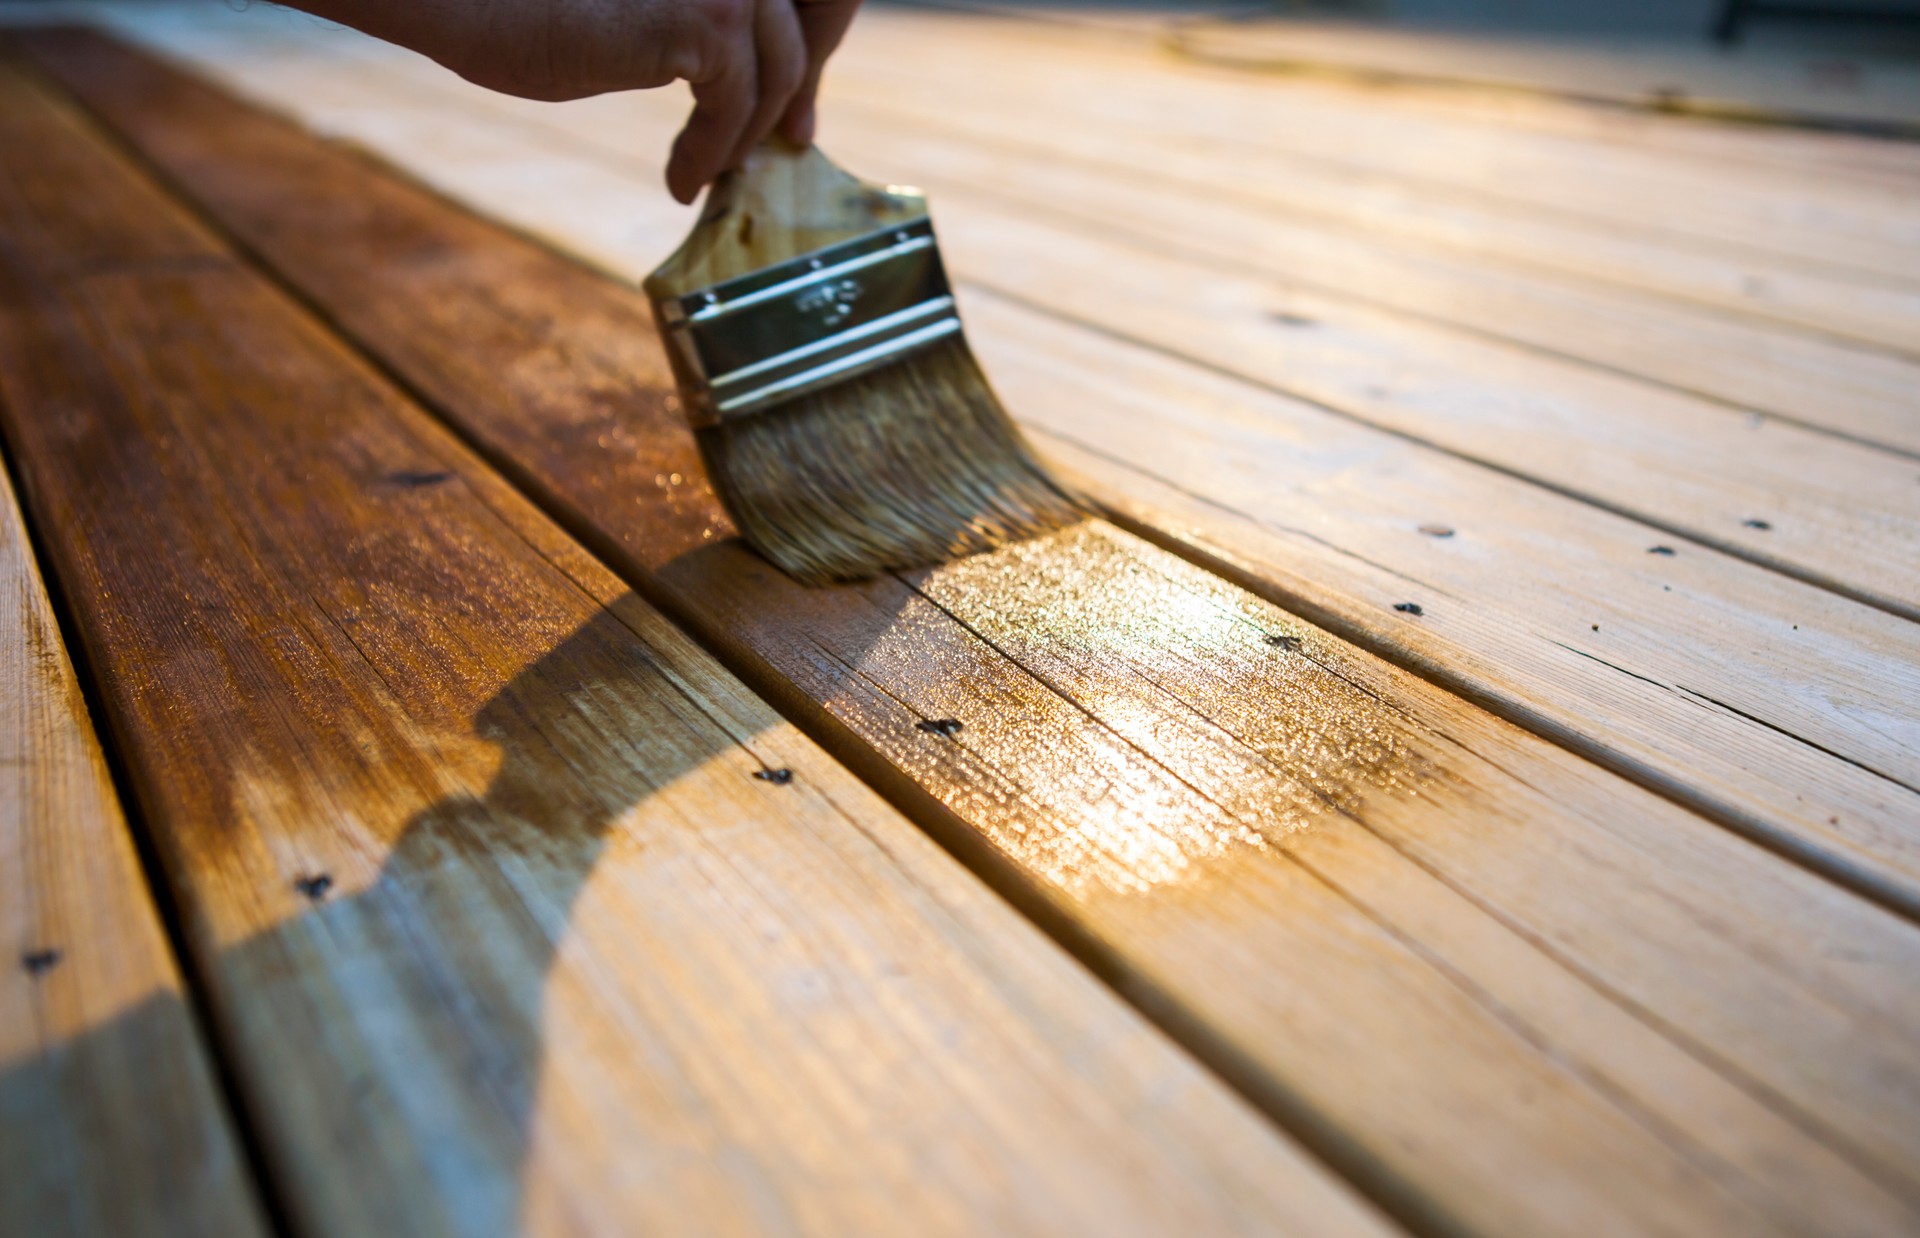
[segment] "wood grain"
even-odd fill
[[[1831,79],[1836,70],[1813,46],[1715,46],[1703,38],[1635,41],[1605,37],[1555,37],[1537,32],[1437,32],[1329,22],[1254,20],[1198,22],[1181,29],[1176,45],[1222,66],[1274,71],[1323,71],[1364,81],[1384,79],[1589,99],[1622,107],[1744,120],[1755,124],[1817,126],[1920,138],[1920,71],[1897,60],[1875,57],[1850,60],[1843,88]]]
[[[769,710],[65,110],[7,74],[0,260],[0,391],[31,504],[44,523],[212,993],[239,1082],[297,1226],[318,1233],[897,1233],[902,1215],[931,1233],[1382,1232],[1376,1216],[902,819]]]
[[[956,137],[1127,184],[1150,183],[1206,205],[1237,201],[1281,226],[1264,243],[1284,259],[1287,273],[1417,311],[1439,303],[1434,286],[1402,274],[1349,281],[1330,260],[1344,255],[1347,271],[1405,270],[1457,288],[1447,310],[1507,336],[1753,403],[1789,407],[1802,386],[1762,386],[1734,366],[1766,348],[1774,365],[1816,370],[1821,359],[1849,353],[1830,344],[1835,338],[1911,356],[1920,352],[1920,290],[1829,274],[1534,211],[1429,193],[1378,175],[1286,157],[1251,159],[1229,140],[1193,132],[1153,139],[1104,127],[1088,109],[1048,111],[1049,125],[1019,125],[1037,106],[1017,89],[966,94],[960,82],[901,72],[896,58],[871,54],[836,72],[831,98],[838,118]],[[1546,303],[1545,317],[1503,312],[1500,293]],[[1685,329],[1690,351],[1647,347],[1668,324]],[[1202,213],[1186,229],[1191,239],[1233,240]],[[1591,325],[1624,317],[1638,324],[1599,334]],[[1567,337],[1560,328],[1583,322],[1589,330]],[[1308,240],[1331,248],[1316,260]],[[1802,341],[1791,328],[1821,338]],[[1871,410],[1870,394],[1854,401]]]
[[[1920,552],[1920,502],[1909,457],[1540,354],[1247,271],[1245,260],[1177,250],[1172,238],[1206,235],[1205,228],[1169,228],[1165,212],[1129,233],[1112,228],[1152,186],[1109,186],[1106,194],[1040,194],[1031,187],[1065,173],[1009,166],[999,153],[902,130],[865,131],[842,123],[837,135],[857,155],[935,184],[944,252],[956,276],[1155,348],[1166,349],[1644,520],[1670,535],[1691,538],[1911,618],[1920,614],[1920,586],[1904,559]],[[631,191],[653,175],[632,152],[636,132],[665,141],[679,122],[673,101],[626,95],[553,108],[474,93],[438,72],[379,56],[364,66],[322,61],[302,75],[298,58],[260,47],[229,57],[208,53],[221,71],[287,98],[444,185],[450,185],[569,248],[587,250],[622,271],[645,270],[666,238],[687,226]],[[1864,381],[1887,411],[1874,424],[1902,443],[1912,434],[1909,388],[1871,358],[1825,372],[1837,382]],[[1022,201],[973,186],[1030,184]],[[628,184],[618,212],[593,205]],[[1167,205],[1185,220],[1220,207]],[[1242,210],[1248,229],[1273,229]]]
[[[480,444],[526,488],[846,760],[1079,940],[1116,983],[1400,1213],[1426,1226],[1504,1232],[1886,1230],[1912,1226],[1916,1063],[1899,1027],[1920,1012],[1920,933],[1902,921],[1101,523],[943,570],[833,590],[799,589],[730,543],[680,430],[643,300],[153,63],[81,39],[36,41],[37,50],[149,158]]]
[[[1867,281],[1914,285],[1920,278],[1915,222],[1898,185],[1868,187],[1803,175],[1794,169],[1730,169],[1638,145],[1603,144],[1564,135],[1470,122],[1377,91],[1290,89],[1272,78],[1184,64],[1138,42],[1086,39],[1081,32],[928,13],[892,13],[859,29],[878,57],[911,57],[927,78],[969,75],[972,93],[1007,92],[1035,101],[1034,119],[1080,109],[1095,99],[1115,131],[1230,142],[1252,159],[1286,155],[1373,173],[1438,194],[1507,203],[1636,233],[1683,238],[1696,248],[1763,254],[1772,260]],[[915,55],[932,42],[942,50],[939,56]]]
[[[1782,849],[1891,905],[1919,913],[1920,740],[1914,737],[1915,627],[1635,522],[1297,401],[1172,360],[974,287],[969,304],[972,336],[1021,417],[1048,430],[1105,501],[1131,513],[1137,526],[1212,558],[1282,605],[1301,605],[1393,657]],[[321,51],[280,41],[233,48],[218,63],[292,93],[302,107],[454,192],[631,278],[686,225],[649,180],[607,162],[601,129],[579,120],[530,127],[480,93],[400,92],[365,70],[360,44]],[[1064,298],[1149,342],[1240,337],[1214,321],[1188,325],[1156,291],[1200,279],[1216,318],[1233,281],[1109,246],[1084,263],[1087,241],[1000,212],[958,215],[961,247],[989,220],[983,242],[960,256],[1044,297]],[[1511,398],[1511,369],[1469,386],[1418,372],[1405,384],[1437,422],[1481,406],[1495,415],[1486,437],[1576,465],[1603,484],[1632,484],[1682,503],[1712,460],[1739,463],[1756,433],[1690,443],[1676,454],[1644,444],[1625,469],[1603,452],[1572,453],[1541,440],[1540,402]],[[1273,323],[1250,295],[1236,316],[1295,342],[1274,364],[1295,374],[1317,355],[1347,391],[1378,392],[1380,348],[1321,317]],[[1844,517],[1860,561],[1889,579],[1902,573],[1884,552],[1884,527],[1860,515],[1856,471],[1839,467],[1815,517],[1741,532],[1750,543],[1780,537],[1812,561],[1835,551],[1813,531]],[[1829,442],[1802,435],[1734,500],[1802,513]],[[1641,409],[1647,392],[1617,383],[1583,389],[1562,425],[1605,437],[1618,409]],[[1882,470],[1883,487],[1910,505],[1906,473]],[[1460,355],[1457,340],[1429,351],[1442,360]],[[1263,355],[1257,332],[1248,331],[1244,355]],[[622,105],[619,134],[635,129],[631,106]],[[1412,618],[1393,608],[1411,599],[1426,609]],[[1672,434],[1675,409],[1653,405]],[[1461,533],[1437,540],[1423,525]]]
[[[54,1237],[93,1235],[254,1235],[266,1232],[245,1166],[215,1087],[207,1056],[54,618],[10,484],[0,473],[0,948],[0,1168],[0,1233]],[[0,112],[0,143],[19,140],[11,112]]]
[[[898,115],[888,88],[865,110],[842,110],[839,136],[850,156],[915,177],[943,200],[954,190],[981,190],[1032,218],[1127,241],[1135,248],[1264,277],[1270,287],[1379,312],[1383,322],[1413,319],[1582,365],[1558,367],[1576,373],[1597,369],[1768,417],[1907,451],[1916,449],[1909,394],[1920,377],[1920,292],[1889,292],[1879,299],[1882,317],[1900,316],[1884,333],[1899,354],[1831,338],[1870,298],[1806,292],[1801,317],[1823,324],[1819,334],[1555,272],[1398,241],[1349,203],[1302,214],[1262,188],[1270,180],[1294,181],[1285,168],[1266,170],[1231,155],[1205,156],[1193,143],[1164,158],[1151,146],[1138,148],[1124,161],[1094,158],[1112,139],[1081,135],[1090,124],[1061,125],[1055,148],[982,132],[980,124],[929,119],[964,114],[952,98]],[[1716,283],[1766,289],[1795,284],[1761,271],[1720,271]],[[1557,237],[1541,244],[1559,254],[1605,251],[1606,240],[1581,249]],[[1695,263],[1679,255],[1661,269],[1679,273]],[[1526,229],[1501,226],[1487,230],[1510,241]]]
[[[1884,194],[1920,178],[1920,162],[1909,144],[1835,130],[1811,131],[1800,127],[1722,122],[1670,111],[1629,110],[1566,96],[1461,88],[1398,80],[1355,81],[1294,74],[1250,73],[1202,55],[1197,61],[1168,47],[1175,30],[1160,14],[1122,14],[1112,10],[1034,10],[958,0],[936,7],[911,6],[902,19],[893,8],[861,27],[863,33],[882,22],[941,22],[940,9],[967,9],[977,27],[982,13],[1033,18],[1076,25],[1077,47],[1085,48],[1088,32],[1101,34],[1108,51],[1124,54],[1133,73],[1167,73],[1254,88],[1255,94],[1284,102],[1301,95],[1318,104],[1389,115],[1411,113],[1471,124],[1480,131],[1514,129],[1576,139],[1589,151],[1621,147],[1682,157],[1693,167],[1765,168],[1800,175],[1811,169],[1822,174],[1824,184],[1839,176],[1851,187]]]

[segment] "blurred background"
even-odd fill
[[[1277,73],[1336,75],[1377,85],[1461,86],[1542,92],[1582,101],[1751,122],[1803,125],[1906,138],[1920,137],[1920,0],[1418,0],[1272,0],[1253,4],[1162,0],[890,0],[899,6],[974,11],[1142,32],[1159,31],[1170,49],[1223,66]]]

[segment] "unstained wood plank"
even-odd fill
[[[974,188],[1041,218],[1064,219],[1172,256],[1196,256],[1211,265],[1262,273],[1279,286],[1444,325],[1776,418],[1914,452],[1920,439],[1913,427],[1911,393],[1920,380],[1920,288],[1853,296],[1761,267],[1709,263],[1695,296],[1756,301],[1779,289],[1798,299],[1796,324],[1776,324],[1674,299],[1671,288],[1640,289],[1584,277],[1622,247],[1606,237],[1594,243],[1591,263],[1565,235],[1532,236],[1538,250],[1521,261],[1484,261],[1477,238],[1497,235],[1503,258],[1528,240],[1528,227],[1459,219],[1436,221],[1411,243],[1368,221],[1364,206],[1339,201],[1302,211],[1268,186],[1292,180],[1287,170],[1185,142],[1163,159],[1154,146],[1135,143],[1127,154],[1095,120],[1059,121],[1050,143],[993,133],[1009,125],[953,120],[968,113],[952,94],[900,110],[887,89],[867,94],[868,106],[839,112],[839,148],[943,191]],[[1862,310],[1877,320],[1867,331],[1897,351],[1835,339]],[[1671,278],[1703,264],[1697,254],[1682,249],[1660,267]],[[1571,272],[1539,269],[1539,253],[1550,253]],[[1420,243],[1437,234],[1445,246]],[[1659,262],[1658,250],[1637,260]]]
[[[874,781],[1079,942],[1128,993],[1399,1212],[1425,1225],[1516,1232],[1904,1229],[1913,1225],[1920,1074],[1903,1027],[1920,1012],[1920,935],[1913,926],[1098,521],[1061,536],[931,572],[827,591],[797,588],[733,543],[698,472],[641,299],[167,70],[84,38],[37,40],[37,50],[138,148],[647,591]]]
[[[244,1159],[214,1085],[211,1067],[62,640],[9,481],[0,473],[0,949],[0,1228],[0,1233],[47,1238],[90,1236],[255,1235],[266,1233]],[[20,140],[11,113],[0,111],[0,143]]]
[[[1798,388],[1777,381],[1766,387],[1735,368],[1738,358],[1769,348],[1776,368],[1794,359],[1804,371],[1824,357],[1852,355],[1827,343],[1798,341],[1791,329],[1913,355],[1920,352],[1920,289],[1839,277],[1750,256],[1731,256],[1682,238],[1662,238],[1486,201],[1451,199],[1381,176],[1283,156],[1254,158],[1228,140],[1195,133],[1156,139],[1110,128],[1092,108],[1050,111],[1044,124],[1030,124],[1036,106],[1017,89],[978,93],[955,81],[911,72],[897,58],[871,54],[838,60],[827,97],[836,116],[970,140],[1036,160],[1041,168],[1007,173],[1003,186],[1047,193],[1053,164],[1106,174],[1098,199],[1174,190],[1190,212],[1174,236],[1189,243],[1208,240],[1250,246],[1209,204],[1236,202],[1260,212],[1279,234],[1255,234],[1268,251],[1287,256],[1286,273],[1416,311],[1440,304],[1486,328],[1614,367],[1638,366],[1666,381],[1764,405],[1786,405]],[[1639,319],[1639,331],[1616,326],[1608,333],[1560,334],[1566,326],[1625,317]],[[1531,318],[1502,311],[1498,293],[1545,302],[1549,311]],[[1661,352],[1647,346],[1667,327],[1679,327],[1690,349]],[[1480,293],[1443,302],[1424,279]],[[1682,306],[1665,305],[1645,294],[1675,298]]]
[[[1254,159],[1287,154],[1380,174],[1448,196],[1495,200],[1647,234],[1681,237],[1714,249],[1763,253],[1776,260],[1870,281],[1920,282],[1920,226],[1901,187],[1872,188],[1806,176],[1792,169],[1737,171],[1656,150],[1453,120],[1443,113],[1366,91],[1277,90],[1271,78],[1186,65],[1155,50],[1039,25],[895,11],[859,30],[878,52],[920,65],[927,76],[970,75],[973,92],[1017,93],[1034,102],[1036,119],[1096,104],[1113,129],[1151,135],[1228,139]]]
[[[964,0],[945,0],[926,9],[965,8],[974,12],[1081,22],[1105,35],[1121,34],[1131,46],[1114,50],[1129,54],[1129,71],[1236,83],[1283,105],[1297,96],[1370,112],[1413,112],[1427,118],[1442,116],[1483,129],[1515,128],[1577,139],[1586,144],[1679,155],[1696,167],[1716,163],[1784,171],[1795,176],[1845,177],[1866,193],[1898,192],[1920,177],[1920,162],[1913,143],[1839,130],[1717,121],[1671,111],[1628,109],[1569,97],[1500,89],[1472,89],[1453,82],[1443,87],[1403,80],[1339,78],[1259,70],[1240,61],[1223,61],[1198,48],[1198,56],[1180,50],[1182,24],[1156,14],[1115,25],[1108,12],[1007,8]],[[857,29],[864,34],[898,11],[889,5],[885,19],[869,20]],[[1216,15],[1224,22],[1236,16],[1224,10]]]
[[[10,436],[207,978],[237,1080],[295,1224],[314,1233],[862,1233],[1383,1232],[1371,1210],[695,647],[64,108],[11,72],[0,76],[0,396]]]

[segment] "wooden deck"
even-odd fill
[[[941,569],[821,591],[793,585],[733,541],[683,428],[643,296],[632,286],[691,226],[658,181],[683,101],[668,93],[547,106],[486,94],[411,56],[276,10],[132,3],[83,10],[118,33],[43,28],[0,36],[0,864],[0,925],[17,960],[0,979],[0,1234],[1915,1234],[1920,1211],[1920,145],[1822,133],[1265,74],[1176,59],[1143,33],[894,8],[866,13],[829,77],[822,141],[849,168],[928,188],[977,353],[1034,440],[1107,514],[1061,535]]]

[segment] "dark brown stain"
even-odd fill
[[[63,957],[60,950],[49,948],[42,948],[26,952],[21,957],[21,966],[29,976],[38,977],[48,972],[58,965]]]

